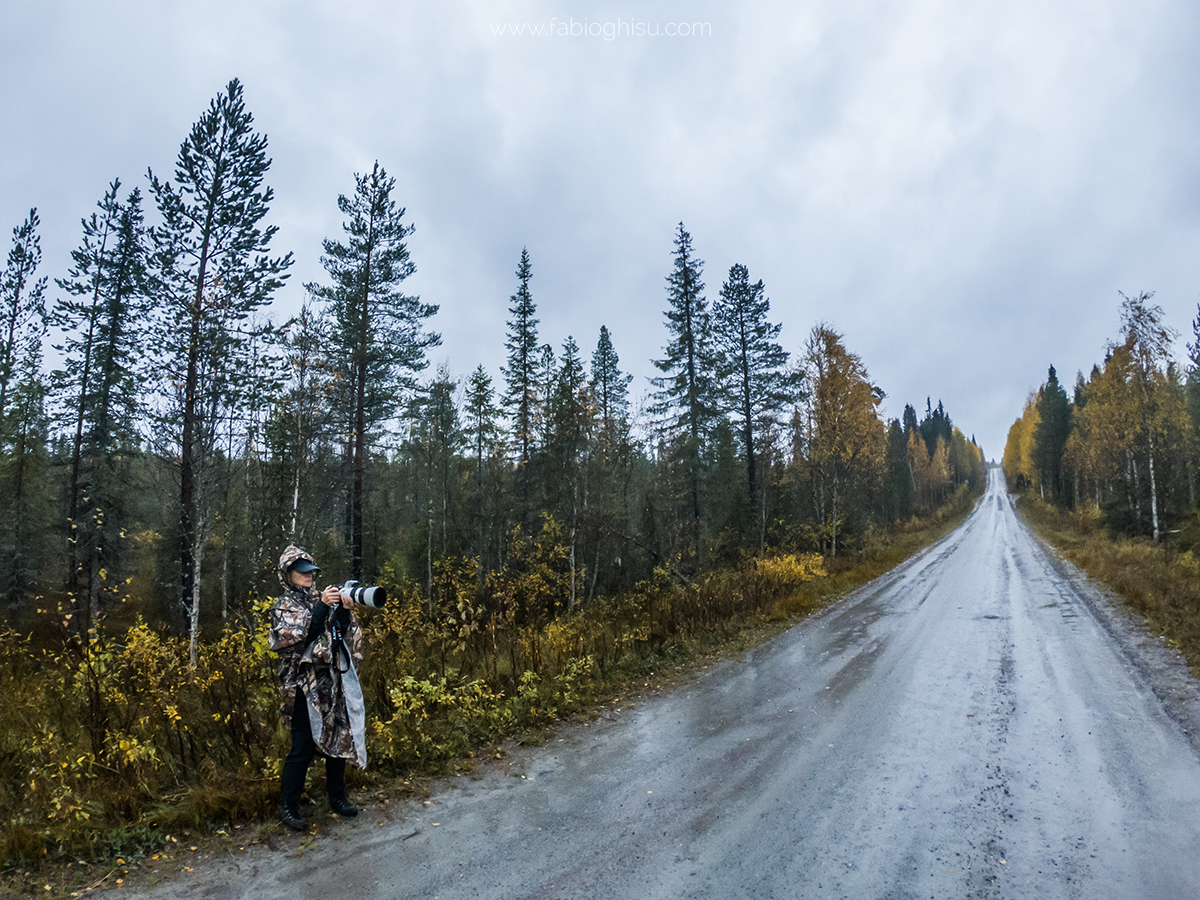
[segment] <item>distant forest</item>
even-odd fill
[[[273,248],[266,136],[256,131],[236,79],[214,98],[181,144],[172,174],[150,172],[138,188],[114,179],[85,219],[68,272],[41,274],[37,209],[14,228],[0,292],[0,603],[8,623],[23,627],[36,609],[53,610],[66,633],[84,641],[112,614],[128,624],[134,613],[191,641],[193,661],[200,635],[251,626],[255,606],[278,594],[274,560],[290,541],[311,550],[330,579],[387,577],[419,588],[435,616],[445,573],[473,572],[481,608],[517,545],[551,543],[564,588],[556,616],[657,574],[685,583],[702,572],[772,553],[852,554],[893,525],[934,508],[965,485],[978,489],[984,477],[983,456],[938,403],[886,423],[878,412],[884,393],[833,327],[819,323],[793,351],[783,349],[763,281],[734,264],[709,300],[692,237],[681,222],[666,271],[663,351],[645,403],[635,396],[616,349],[620,335],[603,326],[584,348],[572,337],[548,344],[538,330],[534,260],[525,249],[517,261],[504,340],[508,359],[496,378],[479,365],[464,376],[429,368],[437,306],[403,292],[415,268],[405,241],[412,230],[391,176],[377,163],[337,199],[344,231],[323,241],[324,280],[309,285],[300,315],[282,322],[269,314],[294,258]],[[1124,527],[1159,530],[1196,505],[1193,481],[1196,414],[1188,418],[1176,372],[1162,368],[1161,340],[1138,329],[1066,404],[1048,383],[1018,425],[1034,436],[1009,469],[1065,503],[1098,502]],[[1120,365],[1135,442],[1108,426],[1109,369]],[[62,368],[47,373],[44,358],[51,340]]]
[[[1188,362],[1183,370],[1175,363],[1173,347],[1180,333],[1165,323],[1163,309],[1151,302],[1153,294],[1143,293],[1133,297],[1121,297],[1121,334],[1105,348],[1103,363],[1094,364],[1087,378],[1080,371],[1070,394],[1051,365],[1047,379],[1027,400],[1022,414],[1010,428],[1004,453],[1004,467],[1012,489],[1030,491],[1048,503],[1101,524],[1116,536],[1144,536],[1156,543],[1168,540],[1185,551],[1200,543],[1196,476],[1200,455],[1200,313],[1192,324],[1193,340],[1187,344]]]

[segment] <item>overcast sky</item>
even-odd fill
[[[294,275],[275,303],[280,319],[299,308],[304,282],[321,278],[320,240],[341,234],[336,200],[376,158],[398,180],[396,196],[416,229],[409,246],[418,270],[406,288],[442,308],[431,324],[445,336],[432,358],[460,377],[482,363],[499,382],[507,310],[522,246],[531,253],[541,338],[558,348],[572,334],[589,357],[603,324],[641,391],[665,342],[666,281],[676,223],[685,222],[704,267],[710,302],[735,262],[764,281],[786,349],[797,351],[816,322],[831,323],[885,391],[888,416],[941,397],[954,422],[998,459],[1009,426],[1053,363],[1067,384],[1097,361],[1118,329],[1119,292],[1153,291],[1185,346],[1200,299],[1200,5],[1193,0],[821,0],[817,2],[431,2],[254,2],[63,2],[6,3],[0,16],[1,131],[0,224],[5,236],[36,205],[42,218],[43,274],[62,276],[86,216],[114,176],[145,189],[147,167],[166,176],[191,125],[232,77],[240,78],[257,127],[269,135],[278,251],[295,251]],[[511,33],[522,25],[543,27],[542,37]]]

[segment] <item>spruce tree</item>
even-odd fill
[[[908,518],[911,513],[914,493],[914,476],[908,460],[906,433],[899,420],[893,418],[888,425],[885,465],[885,480],[884,490],[885,512],[888,522],[894,522]],[[912,406],[906,406],[906,412],[912,410]],[[912,415],[915,421],[915,409]]]
[[[602,324],[596,348],[591,359],[591,387],[594,398],[601,440],[607,449],[615,446],[629,413],[628,389],[633,377],[621,371],[619,357],[613,345],[607,327]]]
[[[425,330],[424,321],[438,312],[438,307],[401,292],[402,282],[415,272],[405,240],[415,229],[402,221],[406,210],[391,198],[396,183],[376,161],[371,172],[356,176],[354,197],[338,196],[347,243],[324,239],[322,263],[333,282],[330,286],[310,285],[314,295],[327,301],[332,325],[328,350],[336,361],[351,477],[347,514],[351,553],[351,573],[356,580],[363,577],[363,513],[366,453],[387,421],[394,417],[404,399],[415,395],[417,374],[427,366],[426,352],[442,342],[439,333]]]
[[[40,237],[36,232],[41,221],[34,207],[21,224],[12,230],[12,243],[3,275],[0,279],[0,393],[0,448],[7,439],[6,417],[16,376],[22,360],[36,348],[40,352],[41,337],[45,324],[45,299],[46,277],[34,277],[41,260]]]
[[[563,346],[562,355],[549,405],[552,433],[548,456],[550,463],[548,488],[557,487],[558,502],[567,526],[571,580],[568,608],[574,608],[577,599],[576,576],[580,521],[586,514],[588,499],[588,479],[593,405],[577,342],[569,335]]]
[[[762,280],[750,284],[746,266],[734,264],[713,308],[713,328],[714,342],[719,353],[723,400],[738,429],[746,466],[747,496],[751,517],[756,520],[759,505],[756,458],[756,437],[760,429],[776,421],[784,408],[796,399],[796,382],[786,369],[789,354],[776,342],[782,326],[768,321],[769,301],[766,297]]]
[[[42,343],[46,333],[45,292],[47,278],[35,276],[41,260],[40,239],[37,230],[40,222],[36,209],[32,209],[24,221],[13,230],[12,244],[0,285],[0,413],[0,452],[7,457],[0,489],[0,591],[11,605],[26,601],[42,575],[39,524],[44,521],[45,491],[38,489],[37,480],[46,465],[47,424],[44,409],[45,386],[42,380]]]
[[[463,405],[464,421],[464,435],[474,457],[474,473],[471,479],[470,506],[476,549],[478,583],[482,587],[485,568],[485,557],[489,544],[488,537],[497,514],[499,504],[496,494],[501,481],[495,470],[497,461],[495,456],[500,437],[499,418],[502,412],[496,402],[492,380],[482,365],[478,365],[469,378]]]
[[[167,439],[170,455],[178,460],[180,489],[179,540],[180,603],[188,615],[192,663],[197,657],[203,544],[212,520],[211,467],[222,429],[236,426],[244,398],[251,388],[246,379],[250,341],[268,329],[253,318],[282,284],[293,258],[267,255],[277,227],[262,225],[274,195],[263,183],[269,166],[266,135],[254,132],[240,83],[234,78],[210,104],[180,147],[172,180],[164,181],[149,172],[151,190],[162,222],[149,230],[151,245],[149,291],[155,308],[158,352],[154,363],[160,402],[156,432]]]
[[[465,398],[464,411],[466,419],[465,431],[474,457],[477,475],[481,475],[485,456],[492,451],[498,436],[497,419],[500,413],[494,399],[495,395],[491,378],[481,364],[472,373],[469,379]]]
[[[529,286],[532,276],[531,260],[527,249],[523,247],[516,273],[519,282],[518,289],[510,298],[508,329],[506,340],[507,365],[500,369],[506,384],[501,403],[509,418],[519,466],[528,464],[533,440],[538,392],[538,368],[541,357],[539,352],[536,309]]]
[[[114,541],[104,537],[103,522],[121,530],[122,484],[111,464],[120,449],[137,445],[136,425],[140,383],[136,374],[139,328],[144,312],[145,264],[144,229],[140,190],[134,189],[123,204],[119,199],[120,181],[115,178],[97,205],[99,212],[81,220],[84,240],[72,253],[73,267],[56,284],[67,293],[56,301],[50,322],[64,335],[63,343],[55,346],[64,356],[64,368],[54,373],[54,389],[61,412],[60,423],[72,436],[68,493],[68,568],[67,589],[73,603],[81,603],[81,579],[86,588],[89,629],[95,629],[99,616],[103,573],[115,572]],[[79,508],[85,496],[88,509]]]
[[[703,261],[694,256],[691,235],[680,222],[674,240],[674,261],[671,274],[666,278],[669,307],[665,312],[669,339],[662,359],[652,361],[665,374],[652,380],[657,392],[653,409],[676,439],[681,439],[689,489],[689,511],[692,551],[701,563],[701,496],[702,462],[708,428],[715,411],[714,358],[709,314],[702,281]]]
[[[1063,457],[1065,446],[1071,430],[1071,403],[1057,378],[1055,368],[1050,365],[1047,380],[1040,393],[1037,403],[1039,420],[1034,429],[1034,462],[1038,471],[1040,484],[1049,487],[1050,495],[1046,499],[1061,505],[1067,501],[1068,494],[1063,475]]]

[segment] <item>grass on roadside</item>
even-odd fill
[[[1075,512],[1061,511],[1035,498],[1023,496],[1018,500],[1018,508],[1029,524],[1067,559],[1120,596],[1131,609],[1145,617],[1150,627],[1183,653],[1193,674],[1200,677],[1200,562],[1190,550],[1181,551],[1167,542],[1156,544],[1145,538],[1119,538],[1110,536],[1100,524],[1099,511],[1093,507]]]

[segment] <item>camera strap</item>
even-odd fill
[[[351,657],[344,640],[344,626],[349,623],[343,623],[343,610],[339,607],[331,618],[329,625],[331,640],[330,655],[332,664],[340,674],[345,674],[352,666]],[[339,651],[345,662],[344,668],[339,658]]]

